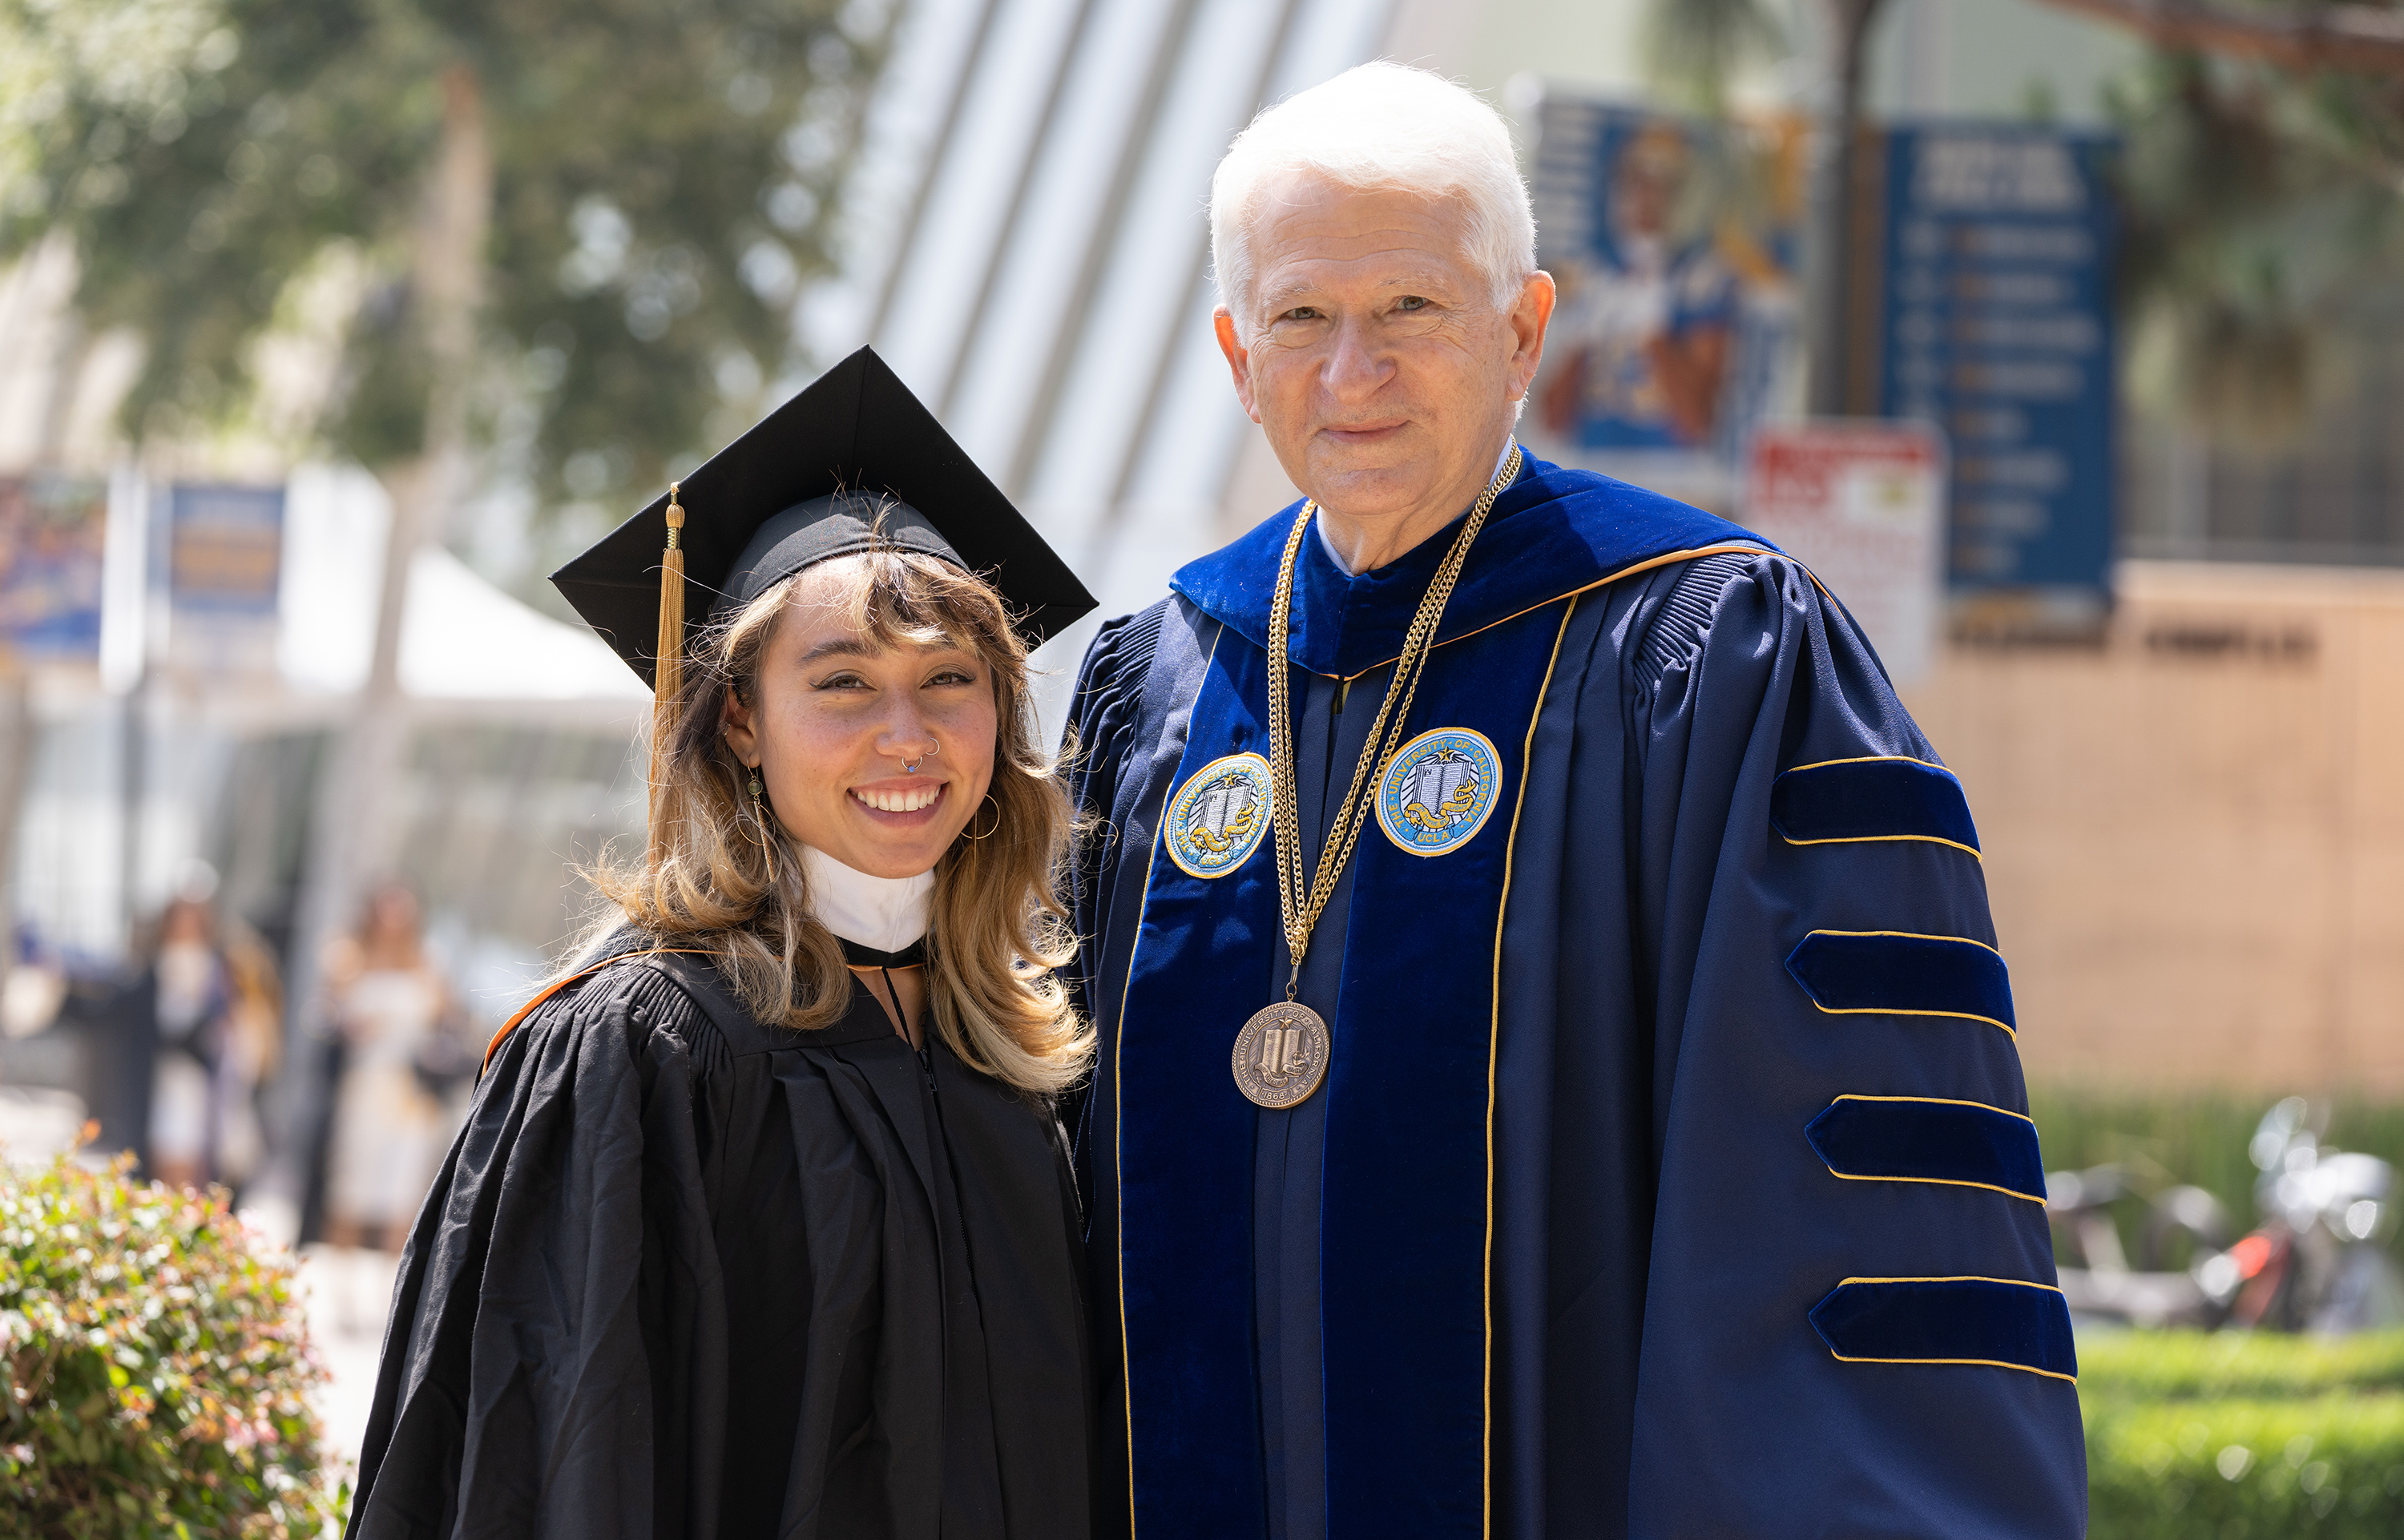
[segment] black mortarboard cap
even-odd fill
[[[1094,609],[1097,603],[1068,567],[874,351],[862,346],[678,483],[674,494],[683,511],[684,613],[706,616],[748,599],[779,580],[820,560],[880,545],[896,545],[948,559],[994,583],[1030,645],[1040,644]],[[664,494],[552,576],[575,610],[650,684],[654,682],[671,496]]]

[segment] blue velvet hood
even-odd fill
[[[1517,479],[1499,497],[1448,601],[1436,641],[1451,642],[1540,606],[1651,567],[1736,545],[1775,549],[1726,519],[1607,476],[1553,465],[1527,455]],[[1288,655],[1295,665],[1321,675],[1351,679],[1394,660],[1419,602],[1463,521],[1456,518],[1440,532],[1386,567],[1352,577],[1340,570],[1317,539],[1305,540],[1298,562]],[[1228,628],[1265,649],[1271,602],[1285,543],[1305,502],[1282,510],[1231,544],[1178,570],[1169,586]]]

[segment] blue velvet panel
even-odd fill
[[[1227,874],[1205,880],[1178,868],[1155,837],[1116,1050],[1119,1132],[1116,1142],[1121,1262],[1119,1297],[1095,1301],[1123,1320],[1123,1363],[1105,1366],[1104,1385],[1125,1398],[1134,1532],[1154,1540],[1262,1534],[1265,1511],[1253,1368],[1251,1193],[1255,1110],[1231,1081],[1228,1052],[1237,1031],[1268,997],[1279,935],[1274,853],[1265,840]],[[1173,785],[1225,753],[1266,752],[1265,660],[1260,651],[1223,635],[1210,653],[1190,719],[1189,741]]]
[[[1822,1011],[1837,1014],[1866,1013],[1958,1016],[1985,1021],[2016,1034],[2007,971],[2000,954],[1980,943],[1964,938],[1884,931],[1858,932],[1816,931],[1808,934],[1787,958],[1786,969]]]
[[[1830,762],[1790,769],[1775,778],[1771,794],[1771,823],[1783,839],[1798,845],[1858,841],[1922,840],[1955,846],[1976,854],[1981,848],[1959,780],[1940,766],[1909,758],[1881,757]]]
[[[1983,1187],[2042,1203],[2045,1197],[2045,1176],[2034,1125],[2025,1116],[1978,1103],[1922,1098],[1864,1097],[1841,1096],[1810,1123],[1806,1134],[1814,1150],[1836,1176],[1854,1179],[1931,1183]]]
[[[1981,1278],[1848,1279],[1812,1308],[1809,1318],[1835,1357],[1863,1363],[1988,1365],[2022,1369],[2064,1379],[2076,1379],[2076,1365],[2072,1328],[2064,1296],[2054,1287]]]
[[[1419,687],[1408,730],[1451,725],[1481,732],[1498,751],[1497,807],[1471,840],[1437,858],[1408,854],[1374,832],[1359,843],[1326,1082],[1320,1265],[1327,1531],[1330,1540],[1405,1535],[1475,1540],[1488,1532],[1489,1157],[1496,953],[1525,749],[1568,604],[1564,601],[1464,637]],[[1265,844],[1223,875],[1202,879],[1178,867],[1155,843],[1112,1065],[1119,1095],[1115,1144],[1121,1289],[1124,1358],[1116,1369],[1128,1415],[1131,1527],[1146,1540],[1221,1540],[1265,1533],[1264,1457],[1254,1368],[1251,1192],[1256,1114],[1229,1076],[1229,1046],[1247,1017],[1274,997],[1279,919],[1274,851]],[[1230,633],[1204,668],[1177,779],[1227,753],[1265,751],[1267,659]]]

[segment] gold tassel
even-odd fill
[[[679,540],[686,515],[678,500],[678,483],[672,483],[666,513],[667,532],[663,562],[654,668],[655,694],[650,759],[650,850],[655,870],[666,852],[666,809],[667,765],[674,740],[677,699],[680,687],[683,643],[685,557]]]
[[[670,747],[675,721],[675,703],[680,688],[682,650],[684,645],[685,555],[679,542],[686,513],[678,500],[679,483],[672,483],[666,513],[666,543],[663,560],[655,662],[655,703],[654,732],[655,754],[664,755]]]

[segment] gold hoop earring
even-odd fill
[[[996,814],[992,826],[983,834],[974,833],[972,827],[963,831],[965,837],[973,840],[982,840],[990,837],[997,831],[1001,820],[1001,813],[998,804],[989,793],[979,812],[983,811],[984,806],[990,806]]]

